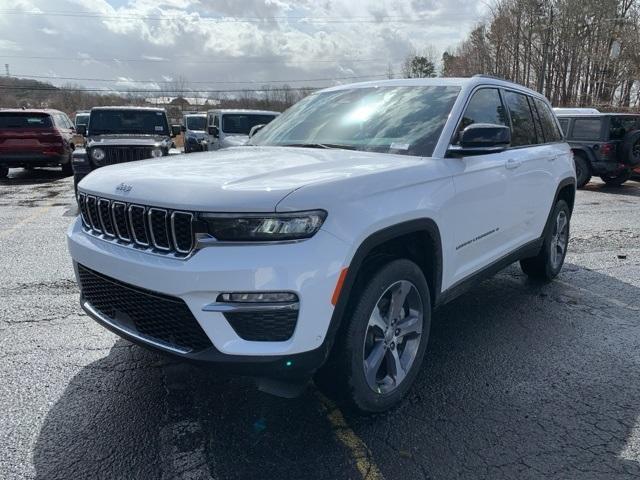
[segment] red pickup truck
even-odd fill
[[[18,167],[27,168],[49,166],[62,166],[63,172],[72,174],[71,158],[74,147],[73,140],[74,129],[73,125],[65,113],[60,111],[47,109],[1,109],[0,114],[0,179],[8,176],[8,169]]]

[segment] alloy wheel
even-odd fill
[[[565,210],[559,211],[554,224],[550,247],[550,259],[552,267],[555,269],[559,268],[564,258],[568,242],[568,219]]]

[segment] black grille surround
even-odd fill
[[[200,352],[213,346],[184,301],[178,298],[139,288],[111,278],[78,264],[77,266],[82,302],[85,302],[102,317],[106,318],[110,324],[130,334],[153,343],[184,353]]]
[[[289,340],[293,335],[298,319],[298,309],[292,310],[283,309],[284,310],[241,312],[225,312],[224,316],[239,337],[244,340],[251,341],[277,342]]]
[[[171,255],[178,258],[185,258],[193,252],[195,247],[194,226],[196,215],[191,212],[174,210],[118,201],[79,192],[78,201],[83,227],[86,233],[99,238],[120,244],[165,255]]]

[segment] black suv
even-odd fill
[[[607,185],[620,186],[632,176],[634,168],[638,168],[640,164],[640,114],[600,113],[592,109],[566,111],[557,108],[556,113],[567,140],[573,150],[576,169],[577,184],[579,188],[588,183],[592,176],[599,176]]]
[[[165,110],[160,108],[134,107],[96,107],[91,110],[87,126],[79,124],[77,130],[79,134],[86,136],[85,149],[76,149],[73,155],[74,186],[77,192],[77,185],[80,180],[94,169],[104,166],[133,161],[167,156],[172,145],[172,138],[180,134],[180,125],[170,125]]]

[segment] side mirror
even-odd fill
[[[181,132],[186,132],[186,127],[185,125],[181,125],[180,128]]]
[[[179,125],[172,125],[171,128],[171,136],[174,137],[180,135],[181,131],[181,126]]]
[[[467,126],[460,135],[459,145],[451,145],[447,152],[454,155],[475,155],[497,153],[506,149],[511,144],[511,131],[509,127],[495,124],[478,123]]]
[[[86,127],[87,126],[83,124],[79,124],[76,129],[76,133],[82,136],[86,136],[87,131]]]
[[[266,124],[258,124],[260,125],[256,125],[251,128],[249,134],[249,138],[253,137],[255,134],[266,126]]]
[[[219,130],[217,126],[209,126],[207,131],[209,132],[207,133],[215,138],[219,138]]]

